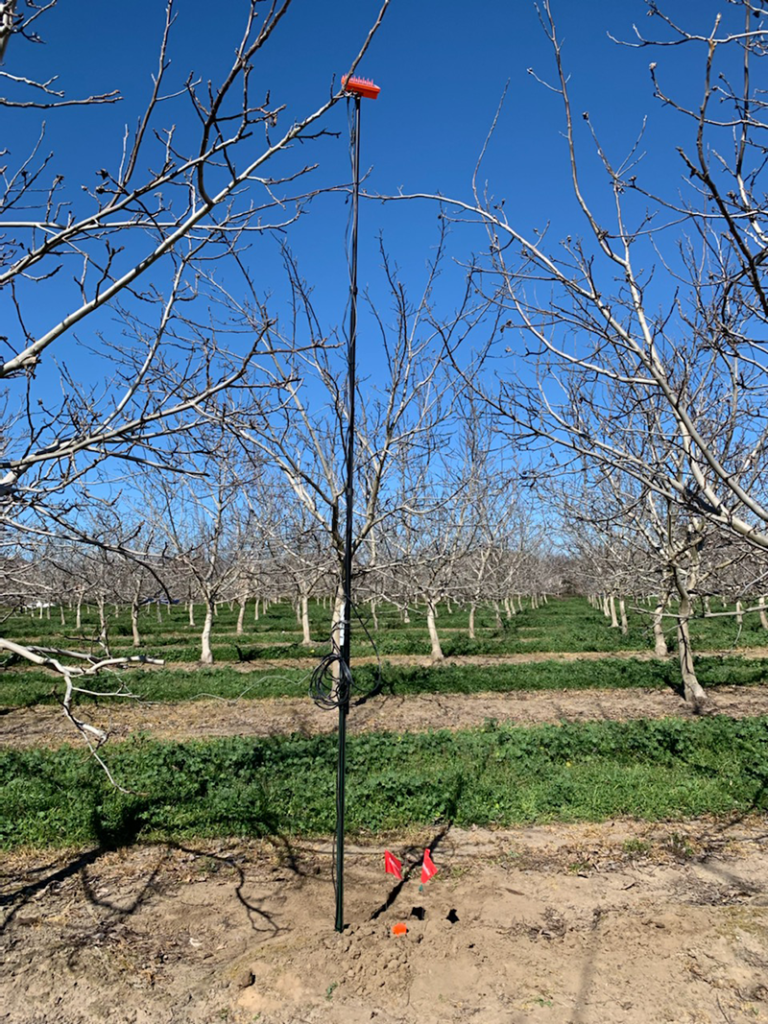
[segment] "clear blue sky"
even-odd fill
[[[509,218],[527,231],[551,221],[554,235],[580,231],[569,188],[558,100],[526,72],[530,66],[543,78],[552,78],[554,62],[530,0],[478,0],[473,5],[450,0],[395,0],[359,72],[376,80],[383,92],[364,107],[362,166],[371,169],[367,187],[377,192],[434,191],[467,199],[474,164],[507,80],[510,85],[505,109],[483,170],[494,195],[505,200]],[[35,79],[56,76],[70,95],[119,89],[126,99],[118,106],[38,115],[12,110],[2,111],[2,145],[11,150],[11,162],[23,154],[43,118],[48,121],[48,145],[59,152],[51,171],[65,173],[73,203],[86,203],[78,185],[93,185],[95,169],[117,167],[125,123],[133,125],[150,88],[165,6],[158,0],[139,0],[127,6],[82,0],[62,4],[39,23],[44,47],[12,39],[4,70]],[[606,34],[631,39],[633,21],[646,33],[665,31],[640,0],[552,0],[573,87],[575,111],[587,110],[612,159],[622,159],[647,115],[646,158],[640,172],[652,185],[674,187],[681,170],[674,146],[684,141],[685,125],[653,99],[647,63],[658,60],[660,79],[680,95],[697,96],[704,51],[668,49],[661,53],[617,47]],[[272,102],[286,103],[283,125],[321,104],[352,58],[379,8],[375,0],[337,0],[333,3],[297,0],[256,64],[254,91],[270,90]],[[436,209],[428,204],[366,204],[362,205],[360,283],[380,295],[376,235],[381,232],[408,285],[417,291],[436,235]],[[346,206],[342,195],[320,198],[290,237],[305,276],[313,285],[319,312],[329,325],[340,321],[346,301]],[[190,70],[203,79],[216,78],[231,57],[247,5],[235,0],[213,6],[202,0],[179,0],[170,80],[180,87]],[[321,163],[313,181],[328,185],[349,179],[349,162],[346,113],[343,104],[330,113],[325,127],[342,135],[307,145],[297,157]],[[663,6],[673,17],[703,33],[710,30],[716,11],[734,17],[725,0],[671,0]],[[248,257],[263,289],[280,304],[283,284],[275,242],[263,240]],[[67,312],[56,304],[57,285],[46,285],[46,300],[29,315],[38,330]],[[483,246],[483,235],[456,229],[454,251],[466,253]],[[596,199],[602,186],[593,160],[587,155],[585,181],[588,194]],[[174,117],[182,133],[190,111],[179,103]],[[590,150],[585,124],[578,120],[580,143]],[[79,327],[79,337],[88,340],[88,327]]]

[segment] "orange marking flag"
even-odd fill
[[[437,872],[437,868],[431,858],[430,849],[425,849],[421,877],[421,883],[423,884],[429,881]]]
[[[385,872],[394,875],[398,880],[402,881],[402,862],[386,849],[384,856],[385,860]]]

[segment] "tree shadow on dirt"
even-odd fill
[[[226,867],[235,872],[237,881],[234,888],[235,896],[245,912],[253,931],[260,933],[268,932],[271,938],[291,930],[278,924],[274,916],[263,907],[263,901],[257,901],[247,896],[244,891],[248,880],[242,866],[235,857],[197,849],[180,843],[170,844],[175,849],[195,857],[199,857],[202,861]],[[302,867],[296,852],[287,837],[283,836],[270,837],[276,841],[281,849],[280,867],[285,868],[297,878],[307,878],[307,873]],[[274,884],[282,883],[286,880],[284,875],[279,875],[270,881]]]

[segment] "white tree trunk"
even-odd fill
[[[625,600],[622,596],[619,601],[619,608],[621,624],[621,631],[622,635],[627,635],[629,631]]]
[[[257,596],[254,602],[254,621],[259,621],[260,613],[260,600]]]
[[[616,604],[614,596],[611,595],[608,602],[611,621],[611,628],[619,628],[619,624],[617,616]]]
[[[666,602],[660,600],[654,609],[653,618],[654,646],[654,652],[657,657],[664,657],[668,656],[668,649],[663,628],[663,615]]]
[[[133,646],[137,647],[141,646],[141,637],[139,631],[139,613],[140,609],[138,600],[134,600],[131,605],[131,626],[132,630]]]
[[[762,628],[768,630],[768,615],[766,614],[765,603],[765,597],[761,596],[758,603],[759,607],[760,620]]]
[[[430,600],[427,601],[427,623],[431,647],[431,660],[433,664],[437,663],[443,660],[444,658],[436,626],[436,611],[435,604]]]
[[[678,638],[678,652],[685,697],[689,705],[696,711],[700,710],[707,704],[707,695],[699,683],[695,671],[689,629],[689,619],[691,611],[690,598],[686,595],[681,597],[678,612],[677,632]]]
[[[196,625],[195,620],[195,608],[194,601],[190,600],[188,604],[188,618],[189,624],[192,628]]]
[[[736,606],[736,621],[739,626],[743,625],[743,606],[741,601],[737,599]]]
[[[300,619],[302,630],[302,646],[312,646],[312,641],[310,631],[309,608],[309,601],[307,593],[302,593],[300,597]]]
[[[470,639],[475,640],[475,616],[476,606],[473,602],[470,606],[468,634]]]
[[[236,635],[242,635],[244,630],[244,619],[247,600],[245,596],[239,599],[239,609],[236,628]]]
[[[201,664],[210,665],[214,663],[214,659],[210,643],[213,620],[215,612],[214,604],[210,600],[206,600],[205,605],[205,618],[201,638]]]

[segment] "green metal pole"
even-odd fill
[[[350,666],[352,586],[354,468],[356,373],[357,274],[360,134],[360,95],[355,95],[351,260],[350,275],[350,317],[348,347],[348,419],[346,445],[346,486],[345,490],[346,520],[343,572],[344,603],[339,686],[339,702],[337,786],[336,875],[336,907],[335,930],[341,932],[344,927],[344,853],[345,819],[346,743],[346,726],[350,703],[351,670]]]

